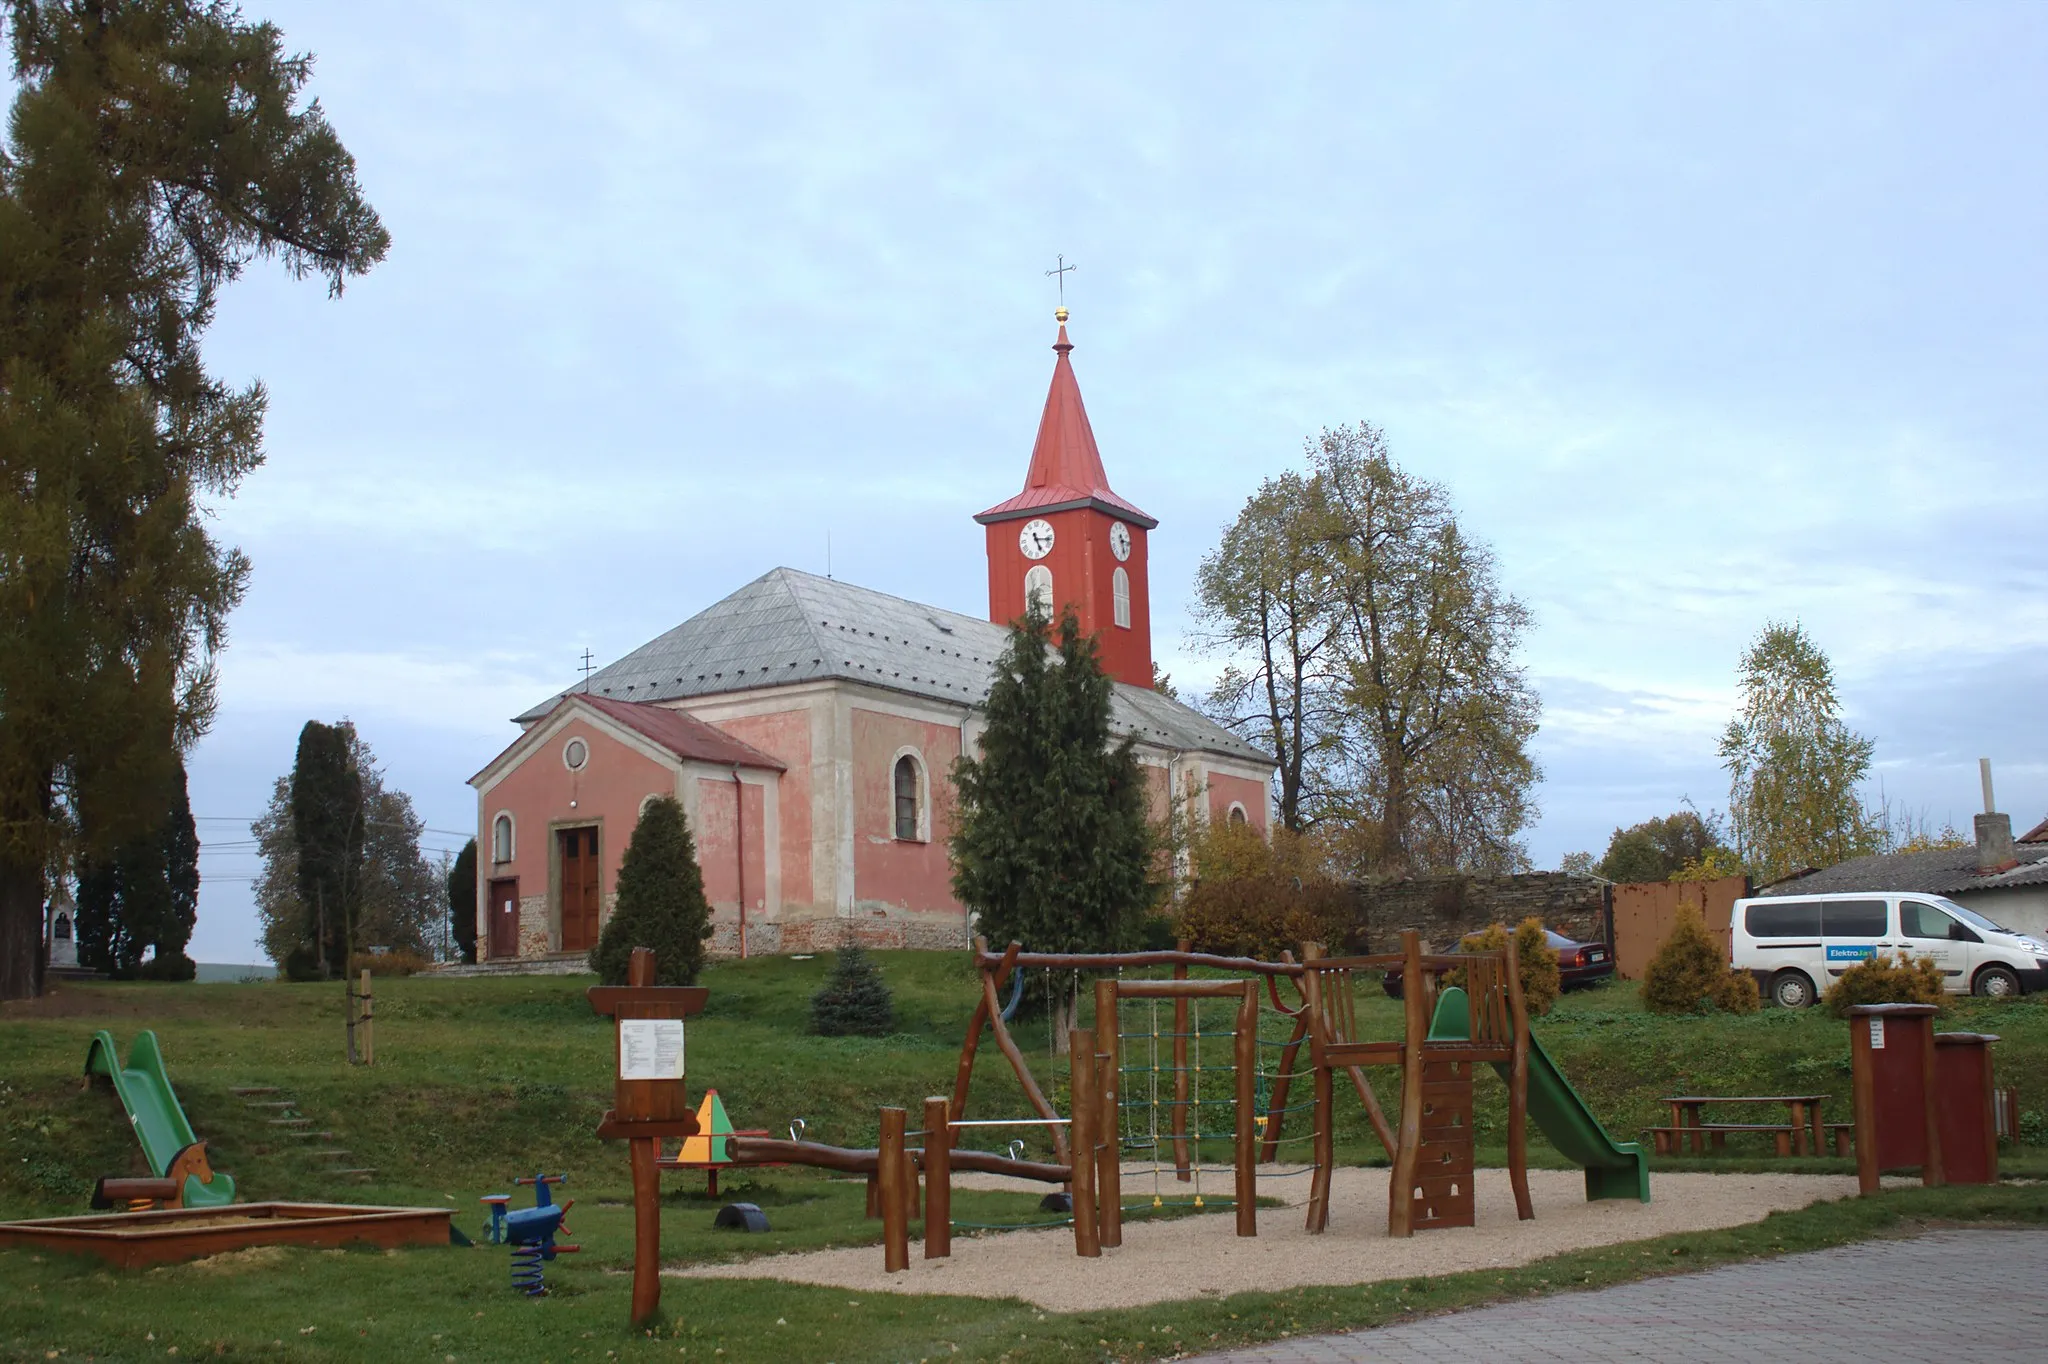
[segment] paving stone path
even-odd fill
[[[1856,1245],[1708,1271],[1477,1309],[1349,1334],[1299,1338],[1203,1358],[1210,1364],[1439,1364],[1454,1358],[1606,1364],[1610,1361],[1656,1360],[1671,1364],[1878,1364],[1995,1364],[2048,1359],[2048,1231],[1962,1230]]]

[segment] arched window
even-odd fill
[[[514,858],[514,828],[512,816],[508,813],[499,813],[493,822],[492,853],[493,861],[497,863],[510,863]]]
[[[1119,566],[1114,569],[1112,582],[1113,598],[1113,618],[1116,626],[1127,629],[1131,628],[1130,586],[1128,572],[1124,567]]]
[[[55,919],[52,936],[54,941],[69,941],[72,937],[72,929],[70,917],[66,914],[60,912]]]
[[[919,840],[921,774],[915,757],[904,755],[895,764],[893,776],[895,839],[907,841]]]
[[[1042,564],[1034,566],[1027,571],[1024,582],[1026,611],[1038,610],[1049,617],[1053,610],[1053,582],[1050,568]]]
[[[1227,819],[1229,824],[1236,826],[1243,826],[1248,824],[1248,817],[1243,804],[1233,803],[1229,808]]]

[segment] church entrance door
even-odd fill
[[[599,905],[598,830],[593,826],[558,831],[561,874],[561,950],[565,952],[586,951],[596,943],[599,932]]]
[[[490,959],[510,958],[518,954],[518,882],[516,878],[490,881],[488,918],[489,934],[487,952]]]

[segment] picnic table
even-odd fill
[[[1846,1142],[1849,1124],[1825,1124],[1822,1114],[1827,1095],[1802,1095],[1675,1095],[1662,1098],[1671,1110],[1671,1125],[1649,1129],[1658,1153],[1681,1151],[1689,1140],[1695,1153],[1703,1153],[1710,1138],[1716,1150],[1722,1148],[1728,1132],[1759,1132],[1773,1135],[1780,1155],[1824,1153],[1828,1131],[1835,1130],[1838,1149]],[[1785,1106],[1788,1119],[1777,1122],[1708,1122],[1704,1111],[1708,1105]]]

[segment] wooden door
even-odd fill
[[[594,826],[558,831],[561,877],[562,931],[561,948],[564,952],[587,951],[597,940],[599,929],[599,903],[598,831]]]
[[[511,958],[518,954],[518,880],[513,878],[492,880],[489,887],[487,955],[489,959]]]

